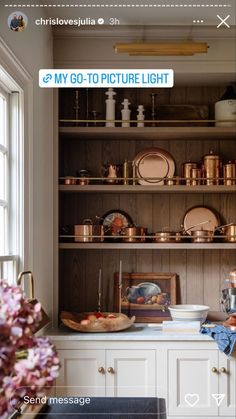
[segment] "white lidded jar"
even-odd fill
[[[219,101],[215,103],[215,126],[222,127],[232,127],[236,126],[236,83],[232,83],[232,85],[228,86],[225,93]]]

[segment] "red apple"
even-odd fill
[[[136,301],[138,305],[139,304],[143,304],[145,300],[144,297],[137,297]]]
[[[95,313],[94,314],[97,319],[98,319],[102,317],[103,319],[104,317],[104,316],[101,312],[97,312]]]

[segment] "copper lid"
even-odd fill
[[[213,150],[210,150],[209,153],[203,156],[204,159],[212,159],[212,160],[216,159],[220,159],[220,156],[216,154],[215,155]]]

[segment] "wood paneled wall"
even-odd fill
[[[119,267],[119,259],[123,261],[124,272],[174,272],[178,274],[177,297],[179,303],[188,303],[205,304],[210,306],[212,310],[219,310],[219,305],[220,293],[228,273],[236,264],[235,250],[169,250],[136,250],[100,250],[94,251],[60,250],[60,310],[77,311],[84,311],[95,310],[97,307],[97,295],[98,273],[99,268],[102,267],[103,281],[103,294],[102,309],[112,310],[113,306],[113,292],[114,272],[118,271]]]
[[[131,103],[130,107],[132,111],[130,118],[136,120],[137,114],[137,108],[140,103],[145,107],[145,115],[146,119],[150,118],[151,108],[151,97],[150,95],[152,92],[157,93],[156,102],[157,110],[158,112],[158,106],[167,105],[178,105],[182,104],[195,105],[205,105],[209,106],[209,114],[211,118],[214,118],[214,103],[220,99],[225,90],[225,86],[200,87],[198,86],[183,88],[185,87],[176,86],[173,88],[133,89],[114,89],[116,93],[115,99],[116,101],[116,119],[121,119],[121,113],[123,98],[127,98]],[[108,97],[104,94],[108,89],[98,89],[84,89],[79,89],[79,119],[85,119],[86,115],[86,95],[88,95],[89,118],[93,119],[91,112],[93,110],[99,112],[97,119],[105,119],[105,101]],[[59,107],[60,119],[75,119],[75,112],[74,108],[75,104],[75,89],[61,89],[59,99],[60,97]]]

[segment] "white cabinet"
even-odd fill
[[[56,382],[56,396],[88,396],[93,397],[97,396],[100,397],[105,396],[105,375],[100,368],[104,369],[105,363],[105,350],[59,350],[58,352],[61,364],[60,374]]]
[[[56,392],[57,396],[83,396],[98,397],[102,396],[131,397],[148,397],[156,396],[155,371],[155,350],[69,350],[67,349],[58,351],[62,367],[60,371],[60,375],[56,383]]]
[[[220,406],[219,410],[220,412],[220,416],[232,416],[234,419],[236,416],[236,362],[235,358],[228,358],[223,354],[219,352],[219,393],[225,394],[223,401]]]
[[[156,397],[166,399],[167,419],[195,419],[199,418],[210,419],[230,419],[236,418],[236,353],[230,358],[220,353],[214,341],[140,341],[128,340],[124,341],[108,340],[93,340],[90,336],[90,341],[73,340],[54,341],[57,348],[62,366],[59,377],[56,383],[56,395],[67,396],[114,397]],[[213,395],[226,394],[219,407]]]
[[[106,382],[106,396],[124,397],[128,396],[132,397],[155,397],[156,393],[155,364],[156,364],[155,355],[156,350],[108,350],[106,353],[106,363],[107,367]]]
[[[179,416],[183,417],[200,416],[205,418],[208,416],[217,416],[218,412],[218,408],[212,394],[218,394],[218,350],[186,350],[170,350],[168,360],[168,408],[170,416]]]
[[[168,356],[168,389],[167,393],[168,401],[168,410],[169,416],[194,417],[202,417],[206,418],[211,416],[218,417],[236,417],[236,362],[235,358],[230,358],[216,350],[202,350],[182,349],[180,350],[170,350]],[[223,401],[218,406],[214,395],[224,395]]]

